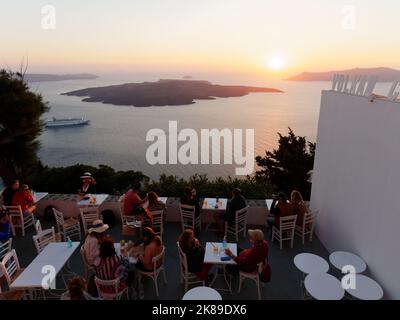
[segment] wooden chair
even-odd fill
[[[203,286],[205,286],[205,282],[201,280],[199,280],[195,273],[190,273],[188,269],[187,257],[180,247],[179,242],[177,242],[177,246],[179,255],[180,267],[180,283],[184,283],[185,289],[185,294],[188,290],[189,285],[198,283],[202,285]]]
[[[296,224],[295,233],[297,235],[302,238],[302,244],[304,244],[305,240],[305,236],[309,235],[309,241],[312,242],[314,231],[316,219],[318,212],[319,211],[312,212],[308,211],[304,216],[304,218],[302,222],[302,225],[300,226]]]
[[[232,235],[235,237],[237,243],[239,240],[239,235],[242,231],[243,233],[243,237],[247,236],[246,235],[247,227],[247,218],[248,214],[249,206],[246,207],[240,210],[236,211],[235,216],[235,221],[234,225],[230,226],[228,222],[225,223],[225,236]]]
[[[158,255],[152,259],[153,265],[153,270],[151,271],[144,271],[140,269],[137,269],[138,280],[140,284],[140,282],[142,277],[145,276],[149,277],[153,280],[155,287],[156,291],[156,295],[159,296],[158,281],[158,277],[161,272],[163,273],[164,283],[167,284],[167,282],[164,265],[165,255],[165,246],[163,246],[162,252]]]
[[[83,228],[84,232],[84,235],[86,235],[88,231],[89,227],[93,226],[93,222],[100,219],[99,210],[98,205],[97,207],[93,206],[94,207],[90,207],[80,208],[80,215]]]
[[[13,236],[16,236],[16,232],[15,229],[19,227],[22,231],[22,236],[25,236],[25,230],[31,226],[34,227],[34,218],[33,214],[26,214],[24,215],[22,211],[21,206],[5,206],[5,207],[9,212],[9,214]]]
[[[58,211],[54,207],[53,210],[55,218],[57,225],[58,232],[62,235],[64,241],[66,241],[68,237],[77,236],[79,237],[79,240],[81,240],[81,231],[80,224],[79,220],[72,218],[65,220],[62,212]]]
[[[296,223],[297,219],[297,215],[293,215],[291,216],[281,217],[280,220],[280,224],[278,229],[276,226],[273,226],[272,231],[272,241],[273,243],[276,238],[280,243],[280,248],[282,251],[283,245],[283,241],[290,241],[291,243],[291,248],[293,248],[294,236]]]
[[[0,243],[0,262],[1,262],[5,255],[11,251],[12,247],[12,238],[9,239],[9,240],[3,243]]]
[[[48,229],[41,232],[36,235],[33,236],[33,240],[38,254],[41,253],[48,244],[53,242],[57,242],[57,240],[55,230],[53,226],[51,229]]]
[[[164,226],[164,210],[159,210],[157,211],[151,211],[150,214],[152,216],[153,220],[153,229],[155,233],[161,237],[163,236],[164,229],[163,224]]]
[[[126,294],[127,299],[128,298],[127,293],[128,295],[128,288],[125,286],[121,285],[120,280],[119,278],[112,280],[101,280],[96,275],[94,279],[96,286],[97,290],[100,298],[104,300],[120,300],[123,295]]]
[[[241,271],[239,269],[239,282],[238,293],[240,293],[242,285],[242,283],[245,279],[249,279],[254,281],[256,283],[258,295],[258,299],[261,300],[260,278],[260,274],[262,270],[263,266],[263,262],[262,262],[258,264],[258,267],[256,271],[250,273]]]
[[[197,226],[201,231],[201,221],[200,216],[198,217],[195,216],[195,206],[183,205],[181,203],[180,207],[180,211],[181,219],[182,230],[190,229],[195,230]]]
[[[12,283],[19,275],[23,271],[20,267],[17,255],[14,249],[13,249],[4,256],[0,263],[0,272],[4,277],[6,281],[8,288],[10,287]],[[23,297],[23,290],[14,290],[10,289],[8,291],[2,292],[0,285],[0,300],[21,300]]]

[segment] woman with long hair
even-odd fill
[[[293,207],[293,214],[298,216],[297,217],[297,225],[302,227],[303,223],[305,214],[309,211],[306,205],[300,192],[296,190],[293,190],[291,194],[290,201]]]
[[[162,252],[163,248],[163,243],[161,238],[155,234],[151,228],[147,227],[143,229],[142,234],[144,249],[143,255],[140,255],[137,262],[136,267],[142,270],[147,271],[153,271],[153,258],[157,256]],[[158,264],[161,265],[162,261]]]

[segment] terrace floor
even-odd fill
[[[278,242],[270,243],[270,250],[269,259],[272,269],[272,280],[262,288],[262,298],[266,300],[297,300],[302,299],[300,284],[302,273],[294,266],[293,259],[298,253],[307,252],[317,254],[324,258],[328,259],[328,253],[316,236],[312,243],[307,242],[303,245],[297,236],[295,240],[294,248],[290,249],[288,244],[284,245],[284,249],[280,251]],[[179,260],[176,245],[177,238],[181,232],[181,225],[177,223],[165,223],[164,234],[163,240],[166,247],[166,260],[165,265],[168,284],[164,285],[161,276],[159,280],[160,296],[156,296],[152,280],[146,278],[143,283],[145,299],[177,300],[181,300],[184,294],[184,290],[179,280]],[[13,247],[17,252],[21,267],[26,267],[33,260],[37,253],[33,243],[32,236],[35,232],[31,229],[24,237],[17,235],[13,241]],[[253,282],[249,280],[245,281],[242,287],[241,294],[237,293],[238,285],[238,278],[233,281],[233,294],[220,292],[224,300],[252,300],[257,299],[257,291]],[[70,261],[72,271],[83,276],[83,264],[78,250],[77,249]],[[221,242],[221,238],[211,231],[206,233],[203,231],[198,238],[202,244],[212,241],[217,242]],[[109,234],[114,238],[116,242],[122,239],[121,230],[121,225],[117,224],[115,227],[109,230]],[[250,245],[248,239],[241,239],[238,245],[243,248],[248,248]],[[44,228],[47,228],[48,223],[42,223]],[[265,233],[270,237],[269,232]]]

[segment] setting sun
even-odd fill
[[[267,64],[268,68],[269,68],[276,71],[281,70],[285,67],[285,63],[284,59],[280,56],[273,56],[268,59]]]

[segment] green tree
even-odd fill
[[[25,179],[31,174],[38,164],[37,152],[40,146],[38,139],[45,125],[41,119],[42,114],[48,111],[48,106],[43,101],[42,96],[31,91],[28,86],[21,73],[14,73],[4,70],[0,70],[0,176],[6,181],[12,178],[19,177]]]
[[[256,173],[257,177],[266,179],[270,181],[277,191],[282,191],[288,194],[295,189],[301,192],[305,199],[309,199],[311,190],[310,175],[310,171],[313,169],[316,143],[307,142],[305,137],[296,136],[290,127],[287,137],[279,133],[279,147],[271,152],[267,151],[265,157],[257,156],[256,161],[261,170]]]

